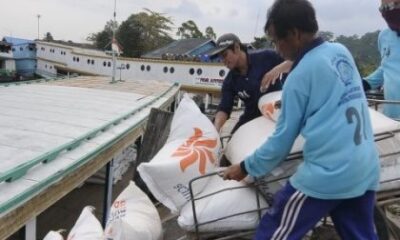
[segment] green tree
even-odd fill
[[[377,45],[377,39],[379,34],[379,30],[374,32],[366,33],[361,38],[356,35],[350,36],[345,36],[341,35],[335,39],[335,41],[341,43],[347,47],[352,54],[358,66],[361,75],[366,76],[368,75],[379,66],[380,60],[380,56]]]
[[[48,31],[45,35],[44,39],[42,40],[49,41],[54,41],[54,39],[51,33],[49,32]]]
[[[325,40],[326,41],[333,41],[334,39],[334,34],[332,32],[328,31],[319,31],[318,34],[318,36]]]
[[[113,32],[113,28],[117,29],[118,27],[118,23],[113,21],[114,20],[109,20],[104,27],[102,31],[95,33],[90,34],[86,39],[89,41],[93,42],[96,48],[104,50],[111,50],[111,43]]]
[[[129,16],[126,20],[122,22],[120,26],[112,21],[107,22],[103,30],[97,33],[93,33],[87,37],[87,40],[93,42],[96,48],[101,49],[111,49],[112,29],[116,27],[116,38],[123,49],[123,56],[128,57],[140,57],[142,54],[165,45],[173,41],[173,39],[168,35],[172,28],[173,23],[170,18],[163,14],[152,11],[148,9],[144,9],[144,11]]]
[[[257,49],[268,48],[272,48],[274,47],[271,41],[265,36],[261,36],[263,37],[254,37],[254,41],[250,44],[255,48]]]
[[[208,38],[212,39],[216,39],[216,34],[211,26],[208,26],[205,30],[205,37]]]
[[[191,20],[189,20],[185,22],[178,28],[178,30],[176,34],[178,36],[182,39],[197,38],[204,38],[203,34],[198,28],[195,22]]]

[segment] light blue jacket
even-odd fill
[[[400,101],[400,38],[397,33],[389,29],[387,29],[380,32],[378,40],[378,46],[381,56],[381,66],[366,78],[369,83],[373,89],[380,87],[383,85],[384,89],[384,95],[386,100],[393,100]],[[400,119],[400,105],[386,104],[384,106],[384,114],[392,118],[396,119]]]
[[[278,163],[286,158],[296,137],[301,134],[305,140],[303,151],[304,162],[299,166],[296,172],[290,179],[292,186],[309,196],[321,199],[340,199],[356,197],[362,195],[368,190],[377,190],[379,182],[379,163],[377,151],[375,147],[367,104],[361,84],[361,79],[351,55],[345,47],[337,43],[323,42],[312,47],[305,53],[289,75],[283,88],[282,109],[274,134],[260,147],[253,154],[246,158],[244,164],[248,173],[253,176],[262,176],[271,171]]]

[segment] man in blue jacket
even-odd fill
[[[378,46],[381,56],[381,65],[370,75],[366,78],[371,88],[376,89],[383,86],[385,100],[400,101],[400,0],[382,0],[381,5],[379,9],[389,28],[380,32],[378,39]],[[384,114],[392,118],[400,120],[400,105],[396,104],[384,104]]]
[[[265,50],[249,53],[238,37],[232,33],[228,33],[221,36],[217,41],[217,48],[213,54],[220,54],[224,64],[230,70],[223,83],[221,94],[221,101],[218,107],[214,122],[215,126],[218,132],[229,117],[233,107],[236,95],[243,101],[245,106],[244,111],[239,120],[232,130],[232,134],[243,124],[257,117],[261,116],[258,106],[258,99],[264,94],[273,91],[281,90],[282,86],[280,80],[275,84],[270,84],[266,91],[260,91],[262,81],[264,76],[275,67],[283,62],[283,59],[275,52],[271,50]],[[284,62],[281,67],[283,70],[277,69],[274,70],[284,72],[287,66],[291,67],[291,62]]]
[[[285,186],[275,195],[273,204],[263,217],[256,232],[255,239],[300,239],[324,217],[329,214],[341,239],[377,239],[374,226],[373,217],[375,194],[379,184],[379,162],[372,131],[367,102],[364,95],[359,74],[354,61],[348,50],[342,44],[325,42],[316,36],[318,29],[314,8],[308,0],[277,0],[269,10],[265,30],[273,40],[279,53],[285,58],[294,61],[292,69],[287,78],[283,88],[281,113],[274,134],[260,147],[240,164],[229,167],[224,173],[224,179],[242,180],[247,174],[257,177],[265,175],[286,158],[297,136],[301,134],[305,140],[303,151],[303,162]]]

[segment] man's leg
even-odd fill
[[[323,200],[305,196],[305,195],[291,186],[288,182],[274,197],[274,203],[261,220],[256,232],[254,239],[259,240],[279,240],[283,239],[292,240],[296,240],[300,239],[311,229],[325,216],[340,203],[340,200]]]
[[[343,200],[331,213],[331,216],[337,230],[341,238],[345,240],[359,239],[368,240],[374,240],[378,239],[375,228],[374,223],[374,216],[375,192],[371,191],[367,191],[364,195],[355,198]]]

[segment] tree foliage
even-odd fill
[[[53,41],[54,39],[51,33],[49,32],[47,32],[44,37],[43,40],[48,41]]]
[[[326,41],[333,41],[334,39],[334,34],[332,32],[328,31],[319,31],[318,34],[318,36],[325,40]]]
[[[273,48],[274,46],[269,38],[264,35],[265,36],[259,37],[254,37],[254,40],[251,44],[254,48],[258,49],[267,48]]]
[[[341,43],[347,47],[352,54],[358,66],[360,72],[362,76],[367,76],[379,66],[380,62],[380,55],[378,49],[377,43],[377,39],[379,34],[379,30],[374,32],[367,33],[360,37],[356,35],[350,36],[345,36],[341,35],[335,39],[335,41]]]
[[[204,38],[204,37],[203,33],[199,30],[195,22],[191,20],[189,20],[185,22],[178,28],[178,30],[176,34],[178,36],[182,39],[197,38]]]
[[[216,34],[211,26],[208,26],[205,30],[205,37],[210,39],[214,39],[215,41],[216,37]]]
[[[89,35],[87,39],[88,41],[92,41],[97,48],[107,50],[111,49],[112,30],[115,25],[116,29],[116,38],[123,49],[123,56],[130,57],[139,57],[145,53],[170,43],[173,39],[169,36],[169,32],[171,31],[173,23],[171,19],[163,14],[152,11],[148,9],[143,9],[145,11],[130,15],[126,20],[122,22],[120,26],[112,21],[107,22],[107,23],[102,31]]]
[[[113,28],[117,29],[118,27],[118,23],[113,21],[114,20],[109,20],[104,27],[102,31],[95,33],[90,34],[86,39],[89,41],[93,42],[96,48],[104,50],[111,50],[111,43],[113,31]]]

